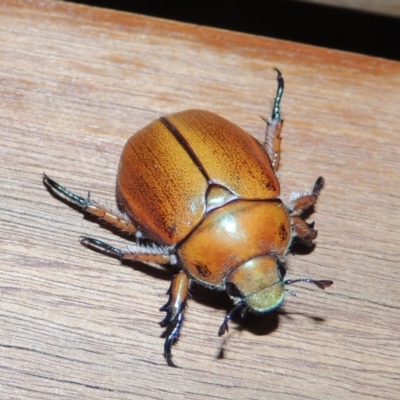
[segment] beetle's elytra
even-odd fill
[[[276,173],[279,167],[282,121],[279,108],[285,84],[281,73],[277,70],[278,86],[271,117],[267,124],[265,140],[262,145],[236,125],[210,112],[198,110],[189,110],[159,118],[132,136],[123,149],[118,172],[116,189],[119,212],[112,211],[88,197],[83,199],[44,175],[44,183],[52,190],[88,212],[135,236],[133,243],[122,250],[90,237],[83,237],[81,241],[84,245],[95,248],[124,260],[134,260],[149,264],[169,264],[179,268],[171,283],[168,302],[160,309],[167,313],[160,326],[169,327],[169,334],[165,340],[164,355],[168,365],[174,366],[170,348],[179,335],[185,306],[191,283],[196,282],[227,293],[235,305],[226,316],[218,332],[222,336],[228,329],[228,323],[235,311],[265,313],[278,307],[284,299],[285,286],[300,281],[315,283],[320,289],[330,286],[333,281],[308,279],[285,280],[285,260],[295,237],[308,246],[318,236],[313,224],[309,224],[300,215],[315,204],[324,183],[322,176],[317,179],[311,192],[304,194],[295,193],[286,205],[279,199],[280,188]]]

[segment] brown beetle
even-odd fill
[[[90,237],[82,237],[82,243],[124,260],[134,260],[149,264],[168,264],[180,267],[168,290],[169,300],[160,310],[167,313],[160,326],[169,327],[169,334],[165,340],[164,355],[168,365],[174,366],[171,353],[172,344],[179,336],[185,305],[191,282],[196,282],[208,287],[226,291],[234,303],[234,308],[226,316],[219,330],[219,336],[228,331],[228,323],[234,313],[239,310],[244,314],[248,310],[258,313],[266,313],[278,307],[284,299],[285,285],[303,281],[316,284],[320,288],[329,287],[333,281],[307,279],[285,280],[285,259],[295,236],[309,246],[316,237],[317,231],[301,217],[302,212],[315,204],[324,182],[322,177],[318,178],[311,192],[306,194],[294,194],[286,206],[279,198],[280,188],[275,172],[279,168],[282,121],[279,107],[285,84],[281,74],[277,69],[278,86],[271,117],[267,124],[265,140],[262,145],[236,125],[210,112],[198,110],[188,110],[160,118],[133,135],[126,144],[122,153],[117,179],[117,201],[121,212],[112,211],[91,199],[89,195],[86,199],[76,195],[44,175],[44,181],[47,186],[88,212],[135,236],[137,240],[122,250]]]

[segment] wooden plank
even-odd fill
[[[395,399],[399,392],[399,235],[400,137],[398,133],[400,94],[400,63],[292,43],[49,0],[24,1],[4,0],[0,5],[0,90],[1,228],[0,386],[3,398],[104,398],[111,399],[144,398],[227,399],[231,398],[318,399]],[[189,108],[209,109],[233,121],[261,140],[265,126],[259,116],[268,116],[276,88],[274,67],[279,67],[285,76],[283,150],[280,177],[284,199],[294,190],[309,190],[317,176],[323,175],[327,181],[314,215],[319,235],[314,251],[289,257],[289,277],[332,278],[336,283],[325,291],[299,284],[296,298],[289,297],[278,313],[234,321],[226,338],[218,338],[217,329],[230,305],[223,295],[194,288],[180,340],[174,348],[174,359],[181,369],[167,368],[163,358],[159,308],[168,298],[164,295],[174,271],[154,270],[141,265],[121,265],[119,261],[91,251],[79,245],[78,235],[91,235],[123,247],[126,241],[51,196],[41,182],[43,171],[82,196],[90,189],[93,197],[113,204],[115,180],[120,152],[129,135],[161,115]]]

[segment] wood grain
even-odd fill
[[[47,0],[18,1],[3,0],[0,5],[0,125],[1,192],[0,381],[2,399],[106,398],[241,399],[396,399],[400,392],[399,332],[400,148],[400,63],[281,41]],[[123,247],[127,241],[50,195],[42,183],[43,171],[84,197],[89,189],[93,197],[113,204],[116,173],[121,149],[130,135],[160,115],[191,108],[209,109],[234,122],[261,140],[265,126],[259,116],[268,116],[276,86],[274,67],[279,67],[285,76],[283,150],[280,177],[284,199],[293,190],[309,190],[317,176],[323,175],[327,183],[313,216],[319,233],[315,250],[290,257],[288,276],[333,279],[336,283],[324,292],[304,284],[296,286],[297,298],[289,296],[280,311],[261,318],[235,319],[226,338],[219,338],[216,331],[230,305],[223,295],[194,288],[180,340],[174,348],[174,360],[182,369],[167,368],[163,359],[159,308],[168,299],[165,295],[173,271],[152,269],[141,265],[126,265],[80,246],[78,235],[91,235]]]

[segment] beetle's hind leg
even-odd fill
[[[66,199],[73,204],[80,207],[82,211],[98,217],[102,220],[107,222],[123,231],[127,233],[133,234],[137,232],[137,228],[132,223],[127,215],[116,210],[111,210],[106,206],[92,200],[89,192],[86,198],[81,197],[73,193],[53,180],[45,174],[43,176],[43,183],[58,195]]]
[[[275,68],[275,70],[277,73],[277,79],[278,85],[270,119],[271,120],[263,119],[267,124],[264,143],[264,147],[272,163],[272,167],[276,172],[279,168],[281,148],[281,134],[283,123],[283,119],[281,118],[280,105],[284,89],[284,81],[281,72]]]
[[[287,205],[288,210],[290,214],[291,223],[293,231],[296,237],[300,238],[306,245],[311,245],[313,240],[317,237],[317,230],[314,229],[314,222],[308,224],[301,216],[300,214],[316,204],[319,195],[324,183],[324,179],[319,176],[314,185],[313,190],[309,193],[304,194],[298,193],[293,193],[291,199]]]
[[[160,311],[165,311],[167,315],[159,324],[163,327],[168,327],[168,331],[164,346],[164,356],[168,365],[172,367],[177,367],[175,363],[172,360],[172,354],[171,350],[172,346],[179,336],[181,327],[183,320],[183,314],[186,303],[186,301],[189,291],[189,286],[190,280],[188,276],[184,271],[180,271],[173,279],[167,294],[169,294],[169,300],[164,306],[160,308]]]

